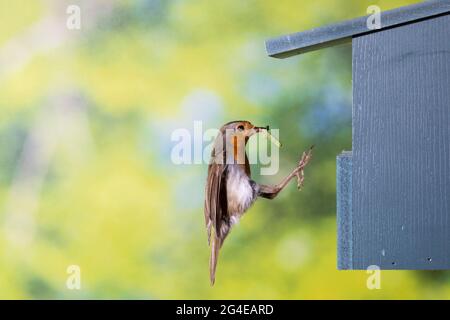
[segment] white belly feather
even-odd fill
[[[228,208],[228,214],[232,223],[235,224],[246,210],[252,205],[256,197],[256,193],[249,178],[242,169],[236,166],[230,166],[228,170],[227,180],[227,184],[226,186],[227,190]]]

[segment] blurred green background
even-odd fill
[[[282,0],[215,1],[201,0],[76,1],[46,0],[0,0],[0,298],[13,299],[61,298],[214,299],[273,299],[450,298],[449,274],[445,272],[382,272],[381,290],[368,290],[366,286],[367,272],[340,272],[336,271],[335,157],[343,150],[351,150],[351,45],[345,45],[283,60],[267,58],[263,40],[276,36],[364,15],[368,6],[375,4],[386,10],[417,1],[318,0],[314,1]],[[307,168],[305,190],[298,193],[294,183],[274,201],[259,200],[227,239],[220,256],[216,285],[211,289],[208,277],[208,249],[203,214],[203,199],[206,165],[175,166],[170,160],[172,130],[179,128],[193,129],[193,121],[202,120],[205,130],[235,119],[247,119],[256,124],[280,128],[280,137],[285,146],[280,151],[281,170],[277,176],[252,178],[260,182],[277,183],[296,163],[301,152],[312,144],[316,145],[313,163]],[[67,267],[73,264],[81,266],[82,288],[78,292],[66,289]],[[71,3],[81,6],[81,30],[68,30],[66,9]]]

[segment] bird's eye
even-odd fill
[[[238,126],[238,130],[241,131],[245,130],[244,129],[244,127],[245,126],[242,125]]]

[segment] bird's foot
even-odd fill
[[[300,160],[296,169],[297,183],[298,190],[301,190],[304,185],[304,169],[308,164],[310,161],[312,157],[312,150],[315,146],[311,146],[311,147],[307,152],[303,152],[302,156]]]

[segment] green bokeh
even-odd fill
[[[369,5],[376,4],[384,10],[413,3],[408,1],[315,0],[215,1],[201,0],[78,1],[0,0],[0,298],[13,299],[59,298],[216,299],[337,299],[450,298],[448,272],[382,271],[382,290],[367,290],[365,272],[340,272],[336,270],[335,157],[343,150],[351,150],[351,47],[346,45],[284,60],[267,58],[263,41],[271,37],[363,15]],[[193,129],[193,121],[202,120],[205,130],[235,119],[248,119],[254,123],[279,128],[283,147],[280,151],[281,170],[276,176],[258,177],[258,166],[253,168],[255,181],[277,183],[296,163],[302,151],[315,143],[314,159],[306,172],[306,186],[300,194],[293,183],[276,201],[259,200],[227,239],[220,256],[216,285],[211,289],[208,277],[208,249],[203,214],[203,191],[206,174],[206,165],[175,166],[170,160],[171,132],[177,128]],[[66,30],[68,4],[78,4],[82,11],[82,30]],[[66,289],[67,267],[73,264],[81,266],[82,290],[73,291]]]

